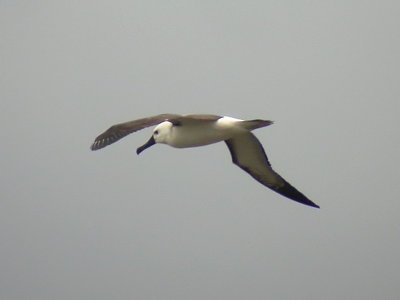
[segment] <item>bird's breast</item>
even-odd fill
[[[234,133],[229,128],[223,129],[219,128],[213,124],[208,124],[201,126],[174,126],[171,131],[170,137],[167,142],[167,144],[173,147],[180,148],[195,147],[207,145],[215,143],[231,138]]]

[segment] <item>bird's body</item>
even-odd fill
[[[159,124],[155,130],[156,131],[161,131],[163,130],[168,133],[165,137],[165,139],[159,137],[157,143],[164,143],[176,148],[185,148],[203,146],[227,140],[241,133],[246,133],[250,130],[246,126],[246,121],[229,117],[223,117],[213,120],[210,115],[210,120],[194,120],[187,119],[174,123],[169,121],[165,121]],[[264,126],[271,124],[271,121],[266,121],[258,120],[259,123],[265,124]]]
[[[235,127],[233,126],[221,126],[221,119],[217,121],[203,122],[199,127],[199,124],[188,122],[184,125],[180,124],[176,125],[168,121],[166,121],[158,125],[158,130],[164,128],[169,131],[165,140],[159,140],[159,143],[164,143],[176,148],[182,148],[195,147],[207,145],[222,141],[229,138],[234,135]]]
[[[203,146],[223,141],[227,144],[234,163],[247,172],[255,179],[262,184],[283,195],[295,201],[314,207],[319,207],[292,186],[273,170],[261,144],[251,131],[255,129],[270,125],[274,122],[267,120],[242,120],[230,117],[224,117],[212,115],[190,115],[184,116],[169,114],[164,114],[114,125],[102,134],[97,137],[91,148],[93,150],[98,150],[108,145],[133,132],[150,126],[157,125],[153,130],[153,134],[147,143],[137,149],[137,155],[147,148],[157,143],[161,143],[169,145],[176,148],[183,148]]]

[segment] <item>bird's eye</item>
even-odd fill
[[[154,130],[154,134],[157,135],[159,135],[157,134],[159,133],[157,129],[155,132]]]

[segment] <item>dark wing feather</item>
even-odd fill
[[[97,150],[105,147],[136,131],[161,123],[164,121],[172,119],[179,118],[181,115],[171,114],[162,114],[158,115],[140,119],[122,123],[111,126],[108,130],[98,136],[95,140],[91,146],[91,150]]]
[[[319,208],[319,206],[315,204],[290,184],[277,173],[272,168],[269,162],[262,145],[254,135],[249,132],[225,141],[231,154],[233,163],[237,165],[259,182],[278,193],[290,199],[308,206]]]
[[[192,115],[188,115],[180,116],[171,120],[170,121],[176,126],[189,125],[196,125],[203,124],[207,122],[214,122],[223,117],[215,115],[199,114],[190,114]]]
[[[190,115],[186,115],[181,117],[181,119],[193,120],[198,121],[216,121],[223,117],[217,115],[203,114],[192,114]]]

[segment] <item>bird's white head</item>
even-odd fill
[[[153,137],[156,143],[168,143],[168,138],[169,140],[171,130],[173,126],[173,125],[171,122],[167,121],[165,121],[156,126],[153,131]]]
[[[172,122],[166,121],[161,123],[154,128],[153,133],[151,137],[145,144],[138,148],[137,149],[137,154],[139,154],[146,149],[157,143],[162,143],[167,144],[169,139],[171,130],[173,126]]]

